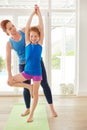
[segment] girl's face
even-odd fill
[[[6,30],[9,35],[15,35],[16,31],[17,31],[15,26],[10,22],[8,22],[6,26]]]
[[[30,34],[30,42],[34,43],[38,43],[40,37],[39,36],[37,32],[31,31]]]

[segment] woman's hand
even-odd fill
[[[9,75],[8,77],[7,84],[11,86],[12,82],[13,84],[13,80],[14,80],[12,75]]]

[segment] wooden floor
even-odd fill
[[[53,97],[54,101],[54,104],[56,109],[58,113],[58,117],[57,118],[53,118],[50,113],[49,108],[44,97],[45,96],[40,96],[39,98],[39,102],[45,102],[46,104],[46,108],[49,124],[50,130],[87,130],[87,97],[61,97],[57,96]],[[0,97],[0,130],[4,130],[5,126],[10,114],[13,107],[15,103],[19,103],[23,102],[23,97]]]

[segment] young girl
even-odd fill
[[[23,72],[18,74],[14,76],[13,77],[13,78],[8,81],[8,84],[11,86],[22,87],[27,88],[29,89],[31,94],[33,97],[33,101],[29,117],[27,121],[27,122],[31,122],[33,121],[33,117],[34,111],[37,105],[38,101],[38,92],[41,80],[42,80],[42,76],[41,61],[42,47],[44,34],[43,23],[42,17],[38,6],[36,5],[34,10],[31,15],[26,25],[25,32],[25,38],[26,42],[25,53],[26,62],[25,67]],[[33,17],[36,13],[37,17],[38,15],[39,25],[38,27],[35,26],[31,27],[31,24]],[[33,86],[22,82],[26,80],[26,79],[29,80],[29,79],[33,79]]]

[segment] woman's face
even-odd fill
[[[37,32],[31,31],[30,34],[30,41],[33,43],[38,43],[39,39],[39,36]]]
[[[6,32],[10,35],[15,35],[15,34],[17,31],[15,26],[10,22],[9,21],[6,25]]]

